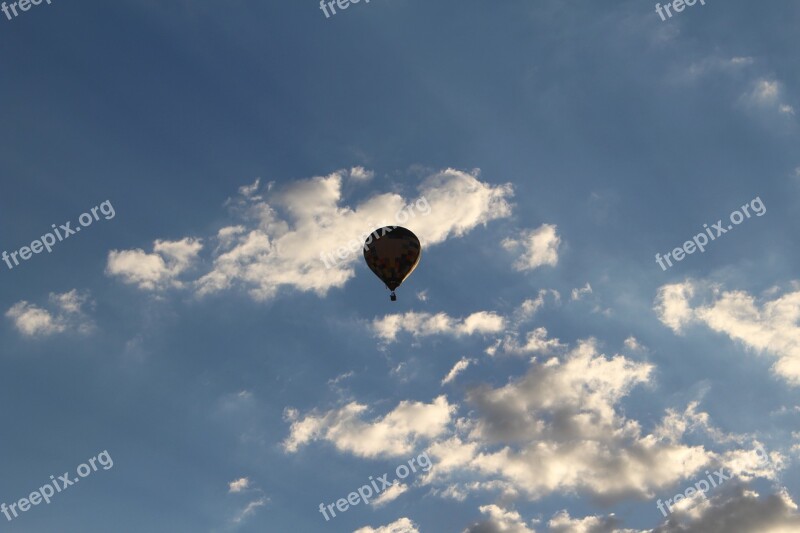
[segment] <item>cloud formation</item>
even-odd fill
[[[638,423],[619,414],[617,403],[637,385],[649,382],[652,366],[645,363],[635,363],[620,355],[608,358],[598,352],[593,342],[583,341],[562,358],[553,358],[543,363],[532,362],[529,372],[523,377],[497,389],[486,385],[473,389],[468,396],[468,402],[476,407],[477,417],[461,423],[461,429],[447,439],[439,439],[428,448],[437,466],[426,478],[427,482],[439,485],[457,483],[451,488],[455,493],[498,488],[511,495],[522,492],[529,498],[535,499],[554,492],[584,491],[605,498],[627,495],[651,496],[654,491],[671,485],[709,463],[713,456],[702,448],[664,441],[656,436],[643,434]],[[461,481],[469,474],[482,483],[470,486]]]
[[[516,270],[521,271],[533,270],[542,266],[555,266],[558,262],[558,252],[561,240],[557,233],[557,226],[550,224],[544,224],[538,228],[524,232],[520,239],[507,238],[502,242],[502,246],[509,251],[523,250],[521,254],[513,265]]]
[[[795,115],[794,107],[782,101],[783,88],[781,83],[776,80],[772,79],[761,78],[756,81],[751,91],[744,96],[745,101],[753,106],[770,109],[776,109],[780,114]]]
[[[375,528],[367,526],[357,529],[352,533],[420,533],[420,532],[416,525],[410,519],[403,517],[389,524]]]
[[[249,517],[256,513],[259,508],[264,506],[269,502],[268,498],[263,497],[250,502],[243,508],[237,512],[233,519],[233,523],[240,523]]]
[[[791,533],[800,531],[800,516],[797,512],[798,507],[784,489],[762,498],[754,491],[739,486],[732,493],[720,493],[707,500],[703,499],[698,500],[696,505],[685,511],[678,512],[665,523],[654,529],[652,533]]]
[[[543,327],[539,327],[527,333],[524,344],[519,341],[517,332],[513,331],[508,333],[501,339],[497,340],[495,344],[486,349],[486,353],[491,356],[501,354],[521,356],[523,355],[544,354],[552,354],[563,350],[566,346],[560,342],[559,338],[548,338],[548,330]]]
[[[800,385],[800,325],[800,290],[786,293],[773,299],[759,298],[740,290],[725,291],[709,283],[688,280],[680,283],[664,285],[658,290],[654,308],[660,320],[678,334],[683,333],[688,325],[701,324],[738,342],[757,353],[769,354],[777,358],[772,370],[789,383],[796,386]],[[694,303],[694,299],[702,299],[706,302]]]
[[[412,452],[419,441],[423,439],[432,439],[443,434],[451,421],[454,409],[448,402],[445,396],[440,396],[430,403],[403,401],[393,410],[384,416],[371,421],[362,420],[368,410],[367,406],[353,402],[320,415],[309,414],[301,418],[295,410],[287,410],[286,417],[292,422],[289,435],[283,444],[285,451],[292,453],[297,452],[299,448],[311,442],[320,440],[332,443],[338,450],[348,452],[361,457],[396,457],[406,455]]]
[[[472,361],[466,358],[462,358],[462,359],[458,361],[444,378],[441,383],[443,385],[450,383],[457,377],[457,375],[466,370]]]
[[[69,331],[81,334],[89,334],[94,328],[94,324],[83,311],[84,307],[93,305],[87,294],[74,289],[68,292],[60,294],[53,293],[49,295],[50,310],[39,307],[24,300],[15,303],[5,314],[13,323],[18,332],[27,337],[37,337],[41,338]]]
[[[408,491],[408,485],[396,481],[392,486],[383,492],[376,498],[370,504],[377,508],[384,506],[398,498],[399,496]]]
[[[615,527],[620,523],[613,515],[608,517],[594,516],[585,517],[581,519],[573,519],[566,510],[562,510],[551,518],[548,524],[550,533],[636,533],[631,530],[620,530]]]
[[[689,504],[675,507],[675,512],[653,529],[641,530],[621,527],[622,521],[612,514],[608,516],[589,516],[581,518],[572,518],[567,510],[558,511],[547,523],[547,533],[794,533],[800,530],[800,517],[797,506],[784,488],[764,497],[740,484],[733,488],[707,497],[701,495],[681,502]],[[519,512],[494,504],[479,507],[481,512],[489,515],[487,520],[465,529],[463,533],[536,533],[535,529],[527,526]],[[532,524],[539,522],[533,519]]]
[[[582,299],[584,295],[590,294],[594,293],[593,292],[591,285],[587,282],[583,288],[576,288],[572,289],[571,294],[571,299],[574,301]]]
[[[193,265],[203,245],[198,239],[185,238],[178,241],[155,241],[152,254],[140,249],[118,251],[114,250],[109,252],[106,269],[107,275],[120,278],[124,283],[138,286],[139,289],[151,291],[171,287],[180,288],[183,284],[177,278]]]
[[[416,338],[437,335],[446,335],[454,337],[466,336],[476,334],[488,334],[501,332],[505,328],[506,320],[501,316],[493,312],[483,311],[474,313],[462,319],[453,318],[442,312],[435,314],[414,311],[403,314],[391,314],[374,320],[372,325],[376,336],[387,342],[394,342],[400,332],[407,332]]]
[[[248,478],[244,477],[233,481],[229,483],[229,493],[238,493],[243,491],[249,488],[250,483]]]
[[[481,513],[489,515],[488,520],[474,525],[464,530],[463,533],[536,533],[534,529],[528,528],[517,511],[505,509],[497,505],[492,504],[479,507]]]
[[[190,282],[177,279],[193,265],[202,247],[201,240],[156,241],[152,254],[140,249],[113,251],[109,254],[107,273],[144,290],[160,290],[171,287],[191,286],[198,295],[202,296],[237,287],[244,289],[256,300],[272,299],[282,287],[325,296],[330,289],[342,287],[355,273],[355,266],[361,255],[353,253],[331,265],[322,260],[322,253],[331,253],[354,242],[363,243],[363,237],[379,227],[397,224],[400,212],[411,218],[401,224],[414,232],[428,248],[453,237],[462,237],[476,227],[497,219],[511,216],[513,191],[510,185],[494,185],[480,181],[478,172],[469,173],[447,168],[429,175],[418,188],[419,197],[407,199],[396,193],[377,193],[354,205],[348,205],[342,193],[345,178],[367,182],[373,173],[358,166],[350,170],[293,182],[279,191],[272,183],[262,188],[259,180],[238,190],[240,194],[226,202],[237,222],[224,227],[207,239],[214,242],[210,270]],[[423,216],[413,208],[423,197],[430,208]]]

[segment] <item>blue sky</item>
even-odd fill
[[[113,464],[0,525],[2,531],[489,533],[800,532],[800,432],[800,289],[796,232],[800,195],[798,31],[800,4],[786,0],[764,3],[705,0],[663,22],[649,2],[507,2],[370,0],[326,18],[316,2],[158,2],[151,0],[71,3],[52,0],[9,20],[0,13],[0,178],[0,252],[13,253],[104,202],[111,207],[67,239],[11,268],[0,262],[0,406],[0,503],[12,504],[106,450]],[[415,211],[405,225],[423,240],[423,259],[394,302],[356,253],[329,268],[319,258],[378,226],[394,223],[399,210]],[[413,473],[373,504],[357,504],[327,521],[319,510],[420,456],[430,458],[431,468]],[[664,271],[656,260],[746,205],[765,209]],[[680,502],[667,518],[656,506],[722,468],[732,479]]]

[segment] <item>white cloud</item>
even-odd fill
[[[711,286],[708,305],[692,306],[691,299],[701,289],[708,288],[710,284],[687,281],[683,283],[662,286],[657,293],[655,309],[661,321],[679,334],[685,326],[692,323],[702,324],[717,332],[722,333],[759,353],[768,353],[778,358],[772,370],[792,385],[800,385],[800,302],[800,290],[787,293],[772,300],[759,301],[753,296],[744,291],[723,291],[716,287]]]
[[[338,383],[355,375],[354,371],[349,371],[347,372],[339,375],[335,378],[329,379],[327,383],[330,385],[338,385]]]
[[[295,410],[287,410],[287,419],[292,421],[289,437],[282,443],[286,452],[294,453],[302,446],[314,441],[321,440],[331,442],[339,451],[346,451],[361,457],[396,457],[411,453],[420,439],[432,439],[444,433],[451,421],[454,409],[448,402],[445,396],[440,396],[430,403],[403,401],[392,411],[381,418],[366,423],[362,418],[368,411],[368,407],[354,402],[321,415],[309,414],[301,418]]]
[[[250,502],[240,511],[236,515],[233,520],[236,523],[240,523],[247,518],[253,515],[260,507],[264,506],[268,503],[269,499],[263,497],[256,500]]]
[[[244,477],[236,480],[229,483],[229,493],[238,493],[243,491],[249,488],[250,482],[248,478]]]
[[[251,409],[255,406],[254,396],[252,392],[245,390],[243,390],[238,392],[225,394],[219,398],[217,405],[218,410],[222,413],[226,413],[229,415],[236,412],[240,412]]]
[[[226,244],[214,257],[212,270],[196,281],[196,288],[200,296],[238,286],[246,288],[254,299],[262,300],[274,297],[281,286],[324,296],[330,289],[344,286],[355,274],[355,263],[363,259],[359,251],[369,233],[380,227],[397,224],[399,211],[410,217],[403,225],[415,233],[427,248],[452,237],[463,236],[477,226],[512,214],[508,200],[514,193],[509,185],[493,185],[480,181],[477,175],[449,169],[428,176],[419,187],[419,199],[406,199],[395,193],[376,194],[353,206],[347,205],[342,194],[342,183],[347,173],[343,171],[294,183],[284,190],[271,193],[268,199],[244,195],[231,202],[233,209],[243,220],[225,233]],[[419,202],[424,198],[428,209],[422,210]]]
[[[83,311],[84,306],[92,305],[87,292],[86,294],[74,289],[68,292],[60,294],[53,293],[49,294],[50,310],[42,308],[23,300],[16,303],[5,313],[6,317],[13,321],[15,327],[24,337],[46,337],[54,334],[72,331],[82,334],[89,334],[94,328],[94,324]]]
[[[716,56],[709,56],[700,61],[695,62],[679,71],[671,79],[683,82],[694,82],[706,75],[713,73],[726,73],[730,74],[741,71],[742,68],[753,65],[755,61],[752,57],[743,57],[723,58]]]
[[[421,197],[427,198],[431,209],[430,215],[419,221],[419,225],[414,227],[407,226],[429,245],[442,242],[450,236],[461,237],[479,225],[484,225],[493,220],[510,216],[513,209],[507,200],[514,194],[510,184],[494,186],[478,180],[479,172],[467,173],[452,169],[446,169],[427,178],[421,188]]]
[[[593,292],[591,285],[587,282],[583,288],[576,288],[572,289],[571,296],[572,301],[580,300],[585,295],[592,294]]]
[[[376,335],[383,340],[389,342],[395,341],[399,333],[406,331],[416,338],[434,335],[447,335],[457,337],[475,334],[488,334],[502,332],[505,326],[505,318],[493,312],[481,311],[472,314],[463,319],[452,318],[445,313],[434,314],[423,312],[411,312],[403,314],[394,314],[375,319],[372,325]]]
[[[782,84],[776,80],[761,78],[755,82],[751,91],[743,96],[743,100],[750,106],[765,109],[773,109],[782,114],[795,115],[794,108],[783,101],[783,94],[784,92]]]
[[[542,266],[555,266],[558,261],[558,249],[561,243],[561,239],[557,234],[557,226],[550,224],[544,224],[538,228],[524,232],[520,240],[508,238],[502,242],[502,246],[508,251],[512,251],[522,248],[523,252],[514,264],[514,268],[519,271],[532,270]]]
[[[714,438],[714,440],[724,442],[732,439],[712,427],[710,423],[710,419],[707,413],[697,411],[700,402],[693,401],[681,412],[671,408],[666,410],[666,414],[659,425],[653,430],[653,434],[662,442],[679,443],[687,432],[704,432]],[[737,441],[736,437],[731,440]]]
[[[373,178],[375,174],[374,171],[368,170],[361,166],[357,166],[352,168],[351,167],[349,174],[351,179],[358,181],[367,181]]]
[[[581,519],[573,519],[566,510],[562,510],[554,515],[548,523],[550,533],[623,533],[615,527],[620,522],[612,515],[607,517],[593,516],[585,517]],[[626,530],[632,532],[632,530]]]
[[[478,388],[472,391],[468,397],[481,411],[498,415],[480,420],[474,431],[489,439],[501,438],[506,440],[538,439],[551,432],[558,434],[580,434],[585,437],[612,429],[618,420],[613,406],[637,384],[648,382],[652,366],[644,363],[636,364],[619,355],[610,360],[597,353],[594,342],[585,342],[574,349],[562,360],[554,358],[542,364],[534,363],[526,376],[499,389]],[[557,412],[564,419],[551,421],[552,425],[545,424],[543,415],[550,411]]]
[[[682,283],[671,284],[665,285],[659,288],[654,309],[662,322],[678,333],[682,330],[683,326],[687,324],[693,320],[693,312],[689,305],[689,299],[693,297],[695,289],[693,282],[687,281]]]
[[[75,289],[74,289],[66,293],[58,294],[51,294],[50,298],[53,303],[65,313],[70,314],[77,314],[82,312],[82,308],[88,302],[88,294],[84,293],[80,293]]]
[[[761,79],[756,84],[751,97],[757,102],[763,104],[772,104],[776,102],[780,92],[779,82],[772,80],[773,81]]]
[[[471,174],[451,169],[432,174],[419,186],[420,198],[407,200],[395,193],[376,194],[352,207],[344,204],[341,186],[345,177],[366,180],[371,173],[359,167],[350,170],[299,181],[280,191],[272,191],[272,182],[266,188],[267,197],[258,194],[260,181],[239,188],[239,196],[226,202],[240,220],[236,224],[220,229],[214,239],[218,244],[212,251],[213,267],[193,283],[200,296],[239,286],[246,289],[254,299],[262,300],[274,297],[282,286],[324,295],[332,288],[342,287],[355,274],[354,265],[360,258],[359,250],[368,234],[379,227],[396,224],[401,210],[411,218],[402,224],[416,233],[425,246],[432,246],[452,237],[463,236],[477,226],[512,214],[508,200],[514,194],[510,185],[493,185],[479,181],[477,172]],[[109,254],[107,273],[145,290],[184,286],[177,278],[193,265],[202,246],[199,240],[185,239],[177,242],[157,241],[152,254],[140,249],[113,251]],[[341,249],[346,251],[344,259],[336,255]]]
[[[540,291],[540,293],[536,299],[527,299],[520,305],[519,310],[519,315],[521,319],[528,319],[534,316],[537,311],[544,305],[544,296],[542,293],[545,291]]]
[[[377,528],[373,528],[368,526],[357,529],[352,533],[420,533],[415,524],[410,519],[403,517],[389,524]]]
[[[240,186],[238,190],[241,196],[251,198],[255,197],[260,198],[255,195],[260,187],[260,178],[257,178],[252,184],[248,185]]]
[[[534,299],[527,299],[520,305],[515,314],[515,318],[518,323],[529,319],[533,317],[537,311],[543,307],[545,303],[545,297],[548,293],[551,294],[555,303],[560,303],[560,293],[555,290],[541,289],[538,293],[537,297]]]
[[[595,340],[580,341],[573,349],[547,338],[546,330],[540,328],[529,333],[528,343],[516,349],[534,351],[549,343],[552,354],[531,360],[529,370],[522,377],[512,377],[505,385],[485,384],[469,389],[465,406],[450,403],[442,396],[429,403],[404,401],[388,414],[369,418],[367,406],[354,402],[333,410],[301,416],[294,410],[286,410],[291,429],[283,444],[289,454],[314,441],[331,442],[339,451],[366,458],[406,456],[422,444],[435,467],[418,479],[436,496],[464,501],[471,494],[498,493],[498,501],[509,502],[521,497],[532,501],[554,494],[585,493],[607,501],[626,497],[649,498],[666,493],[702,470],[722,465],[743,480],[758,478],[775,481],[784,461],[780,454],[772,453],[774,465],[762,465],[753,450],[728,448],[741,445],[742,438],[724,433],[710,426],[710,417],[694,402],[682,412],[669,409],[648,433],[637,420],[628,418],[619,406],[635,387],[652,384],[653,365],[617,355],[610,357],[598,352]],[[554,516],[549,528],[554,532],[578,531],[631,533],[635,531],[614,529],[615,517],[589,517],[574,519],[563,513]],[[504,531],[498,525],[533,528],[499,504],[487,520],[471,531]],[[728,451],[718,452],[699,445],[694,438],[700,433]],[[508,338],[516,339],[517,332],[507,331]],[[693,443],[684,444],[691,432]],[[455,375],[460,363],[447,375]]]
[[[462,358],[461,360],[457,362],[442,381],[441,384],[443,385],[447,384],[451,382],[455,379],[457,375],[467,369],[471,362],[472,361],[466,358]]]
[[[739,485],[726,490],[718,489],[709,497],[698,491],[693,496],[673,505],[674,512],[656,528],[645,530],[620,528],[621,521],[615,515],[572,518],[567,510],[558,511],[547,523],[547,533],[795,533],[800,530],[800,516],[797,512],[797,506],[784,488],[766,497]],[[519,513],[495,505],[480,507],[481,512],[491,515],[489,520],[464,531],[464,533],[496,533],[509,532],[530,533],[534,529],[527,529]]]
[[[283,444],[289,454],[314,441],[330,442],[339,451],[366,458],[406,456],[422,444],[435,467],[420,478],[419,483],[430,486],[432,495],[460,500],[477,493],[499,493],[500,501],[508,502],[518,497],[535,500],[554,494],[585,493],[607,501],[627,497],[649,498],[670,490],[699,471],[718,465],[738,473],[741,479],[776,479],[781,456],[774,455],[775,466],[763,467],[755,464],[752,450],[730,449],[719,453],[696,443],[695,434],[702,434],[721,447],[741,446],[742,438],[724,433],[712,427],[708,417],[695,402],[682,412],[669,409],[648,433],[639,421],[626,417],[620,405],[636,386],[652,385],[653,365],[617,355],[607,356],[599,352],[594,339],[579,341],[573,349],[548,336],[544,327],[529,332],[526,343],[517,342],[518,331],[505,331],[495,348],[547,355],[533,358],[526,374],[510,378],[506,384],[488,383],[469,389],[464,406],[449,402],[443,395],[430,403],[405,401],[386,415],[369,417],[367,406],[354,402],[326,412],[301,415],[295,410],[286,410],[291,429]],[[577,520],[558,514],[552,527],[585,527],[588,532],[612,523],[614,518],[588,517]],[[455,331],[462,323],[443,315],[436,327],[424,326],[426,334]],[[385,328],[385,338],[394,339],[400,327],[393,323]],[[456,375],[462,364],[457,364],[447,376]],[[503,324],[519,325],[501,316]],[[483,525],[503,523],[491,518]],[[395,315],[401,324],[406,315]],[[684,443],[691,432],[692,444]],[[410,322],[415,324],[418,317],[411,315]]]
[[[177,241],[155,241],[152,253],[146,253],[143,249],[123,250],[113,250],[109,253],[106,270],[107,275],[120,277],[124,283],[136,285],[142,290],[155,290],[170,287],[181,287],[182,283],[176,278],[192,266],[203,246],[199,240],[187,238]],[[232,233],[225,234],[226,238],[230,238]]]
[[[754,59],[751,57],[734,57],[729,60],[729,64],[739,66],[744,65],[751,65],[754,63]]]
[[[480,512],[489,515],[489,519],[482,523],[473,525],[472,527],[466,529],[463,533],[535,533],[535,530],[528,528],[517,511],[509,510],[503,508],[497,505],[492,504],[479,507]]]
[[[557,338],[548,338],[547,328],[539,327],[527,333],[525,343],[521,344],[518,339],[518,335],[514,332],[507,334],[504,338],[499,340],[492,346],[486,349],[486,353],[492,357],[498,354],[517,355],[548,354],[556,353],[567,347]]]
[[[242,225],[232,226],[224,227],[218,230],[216,238],[218,242],[218,245],[215,251],[217,254],[222,249],[228,249],[233,245],[238,237],[246,231],[246,228]]]
[[[39,334],[45,336],[64,331],[65,325],[60,323],[47,311],[25,301],[20,301],[12,306],[7,312],[6,316],[14,321],[16,327],[21,334],[28,336],[35,336]]]
[[[370,504],[377,508],[384,506],[397,498],[404,493],[408,491],[408,486],[399,482],[395,482],[391,487],[383,492],[374,500]]]
[[[547,523],[547,533],[795,533],[800,530],[800,516],[797,512],[797,507],[785,489],[763,498],[753,491],[740,486],[731,491],[723,491],[708,498],[699,493],[672,506],[675,512],[655,529],[644,530],[620,528],[621,521],[614,515],[573,518],[566,509],[556,513]],[[528,528],[518,512],[495,505],[480,506],[481,513],[490,515],[488,520],[464,530],[464,533],[534,533],[534,529]]]
[[[625,339],[624,344],[625,347],[632,351],[641,351],[645,349],[643,345],[632,335]]]
[[[755,64],[755,60],[751,57],[739,56],[731,58],[721,58],[717,56],[709,56],[698,62],[693,63],[687,67],[681,66],[669,79],[681,83],[695,83],[704,76],[714,73],[727,74],[734,80],[741,79],[744,68]],[[762,77],[749,77],[747,83],[747,89],[740,97],[739,101],[749,108],[765,110],[777,110],[780,114],[795,115],[795,109],[783,101],[784,89],[782,83],[774,79]]]
[[[475,407],[475,414],[464,420],[447,437],[438,439],[427,447],[435,467],[423,480],[427,484],[447,486],[450,493],[455,495],[482,490],[501,490],[507,494],[523,493],[529,499],[537,499],[547,494],[584,491],[606,499],[632,495],[648,497],[710,464],[716,456],[702,448],[663,440],[656,435],[643,434],[639,423],[620,414],[617,405],[636,385],[650,383],[653,368],[650,364],[633,362],[620,355],[609,358],[599,354],[593,341],[584,341],[564,356],[539,363],[534,360],[528,374],[497,389],[486,385],[475,388],[468,395],[468,402]],[[465,478],[477,482],[471,485]]]

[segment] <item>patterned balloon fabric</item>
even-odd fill
[[[419,240],[410,230],[398,226],[381,228],[372,233],[365,243],[364,255],[368,266],[386,285],[393,292],[413,271],[421,259],[421,245]]]

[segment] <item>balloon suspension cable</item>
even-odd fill
[[[391,291],[390,298],[391,301],[396,301],[397,299],[397,297],[394,291]]]

